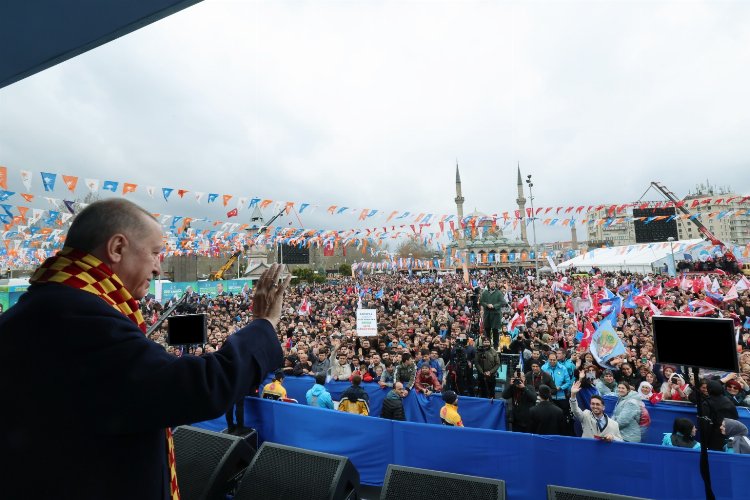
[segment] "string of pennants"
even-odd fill
[[[622,215],[628,208],[669,208],[677,206],[696,208],[702,205],[723,206],[736,206],[750,203],[750,196],[723,196],[680,201],[676,203],[670,202],[610,204],[549,207],[525,208],[525,215],[516,210],[499,212],[487,217],[465,217],[460,226],[476,226],[485,219],[497,222],[502,221],[504,225],[517,224],[523,220],[527,225],[532,219],[539,220],[546,225],[572,225],[578,222],[582,224],[591,223],[611,225],[638,220],[649,223],[670,218],[686,218],[706,215],[710,218],[720,218],[750,214],[750,210],[728,210],[689,216],[683,214],[668,216],[640,217],[630,217]],[[240,211],[257,207],[261,209],[286,207],[288,214],[294,208],[300,213],[311,213],[322,207],[308,202],[284,201],[254,197],[196,191],[181,188],[146,186],[142,189],[151,199],[159,195],[167,202],[176,194],[181,199],[192,199],[199,204],[205,199],[208,204],[220,203],[227,208],[233,199],[237,205],[227,212],[227,218],[238,216]],[[430,225],[436,222],[441,225],[456,219],[455,215],[365,208],[355,208],[337,205],[330,205],[324,210],[331,215],[357,215],[360,222],[385,218],[386,226],[392,221],[407,225]],[[141,187],[138,183],[84,178],[83,183],[90,193],[104,191],[123,196],[137,192]],[[59,178],[69,192],[75,193],[81,180],[78,176],[44,172],[38,172],[45,192],[55,192]],[[7,167],[0,166],[0,203],[18,194],[7,190]],[[29,170],[20,170],[21,181],[27,191],[31,190],[34,173]],[[17,193],[28,202],[32,202],[34,195],[28,193]],[[607,217],[587,217],[602,212],[606,213]]]

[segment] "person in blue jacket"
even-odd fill
[[[562,409],[566,420],[565,428],[566,432],[565,435],[573,435],[573,421],[571,415],[570,405],[567,394],[573,383],[568,371],[564,366],[558,363],[557,358],[557,354],[552,350],[549,355],[547,363],[542,366],[542,370],[549,374],[552,378],[557,391],[552,397],[552,402],[557,406]]]
[[[315,376],[316,384],[311,389],[307,391],[306,396],[307,404],[310,406],[316,406],[321,408],[334,409],[334,407],[331,395],[326,389],[324,385],[326,380],[326,373],[319,373]]]

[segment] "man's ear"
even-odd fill
[[[124,234],[118,233],[109,238],[104,245],[104,252],[108,262],[116,264],[122,261],[124,249],[128,246],[128,241]]]

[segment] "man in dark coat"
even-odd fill
[[[525,377],[519,368],[517,369],[512,379],[503,392],[502,398],[509,400],[510,419],[512,420],[512,432],[530,432],[529,429],[530,418],[529,413],[530,409],[536,404],[537,396],[533,389],[525,384]]]
[[[541,370],[541,361],[535,360],[530,361],[531,370],[525,374],[526,382],[531,385],[537,393],[542,385],[546,385],[550,389],[554,389],[554,381],[549,373]]]
[[[482,345],[477,349],[476,358],[476,362],[478,373],[478,386],[481,397],[490,398],[494,399],[495,395],[496,376],[500,365],[500,358],[496,350],[491,347],[489,338],[485,336],[482,340]]]
[[[560,408],[550,401],[552,391],[548,385],[540,385],[538,394],[540,401],[529,412],[529,432],[534,434],[547,435],[563,435],[565,431],[565,420],[563,411]]]
[[[707,386],[709,397],[702,401],[702,416],[710,418],[710,422],[702,419],[699,423],[701,435],[706,437],[708,450],[723,451],[726,439],[722,433],[720,427],[724,419],[727,418],[738,420],[738,413],[736,407],[729,398],[725,396],[723,387],[720,381],[716,380],[708,380]]]
[[[395,382],[392,390],[388,392],[383,402],[381,413],[381,418],[394,420],[405,421],[405,413],[402,399],[408,395],[409,391],[405,389],[403,383],[399,382]]]
[[[505,294],[505,290],[496,288],[496,282],[494,279],[489,281],[489,288],[481,293],[480,304],[484,310],[483,316],[484,330],[485,335],[492,338],[492,345],[495,350],[498,350],[499,340],[499,333],[501,326],[501,322],[503,309],[508,308],[508,304]]]
[[[171,497],[167,428],[219,417],[281,362],[282,352],[274,329],[280,318],[283,293],[289,282],[279,283],[281,266],[271,267],[254,288],[254,322],[229,337],[218,353],[177,358],[144,335],[146,327],[136,302],[146,295],[151,279],[159,275],[163,237],[160,224],[146,211],[125,199],[111,199],[93,203],[78,214],[69,230],[63,250],[43,263],[32,278],[30,288],[13,308],[0,317],[0,339],[4,347],[0,361],[0,384],[4,409],[0,417],[0,469],[8,479],[2,487],[3,498],[146,499],[163,500]]]

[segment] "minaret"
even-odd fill
[[[455,201],[457,208],[457,215],[459,220],[458,229],[459,234],[458,243],[458,247],[461,255],[464,280],[465,283],[469,283],[468,265],[467,262],[468,258],[464,234],[464,228],[462,227],[463,219],[463,208],[464,198],[462,195],[461,182],[459,170],[457,161],[456,166],[456,196]]]
[[[526,200],[524,196],[523,189],[523,184],[520,171],[520,161],[518,165],[517,183],[518,197],[516,201],[518,205],[521,218],[520,222],[521,230],[521,240],[528,245],[527,233],[526,224],[526,215],[525,206]]]
[[[577,250],[578,248],[577,231],[574,219],[571,226],[571,246],[573,250]]]

